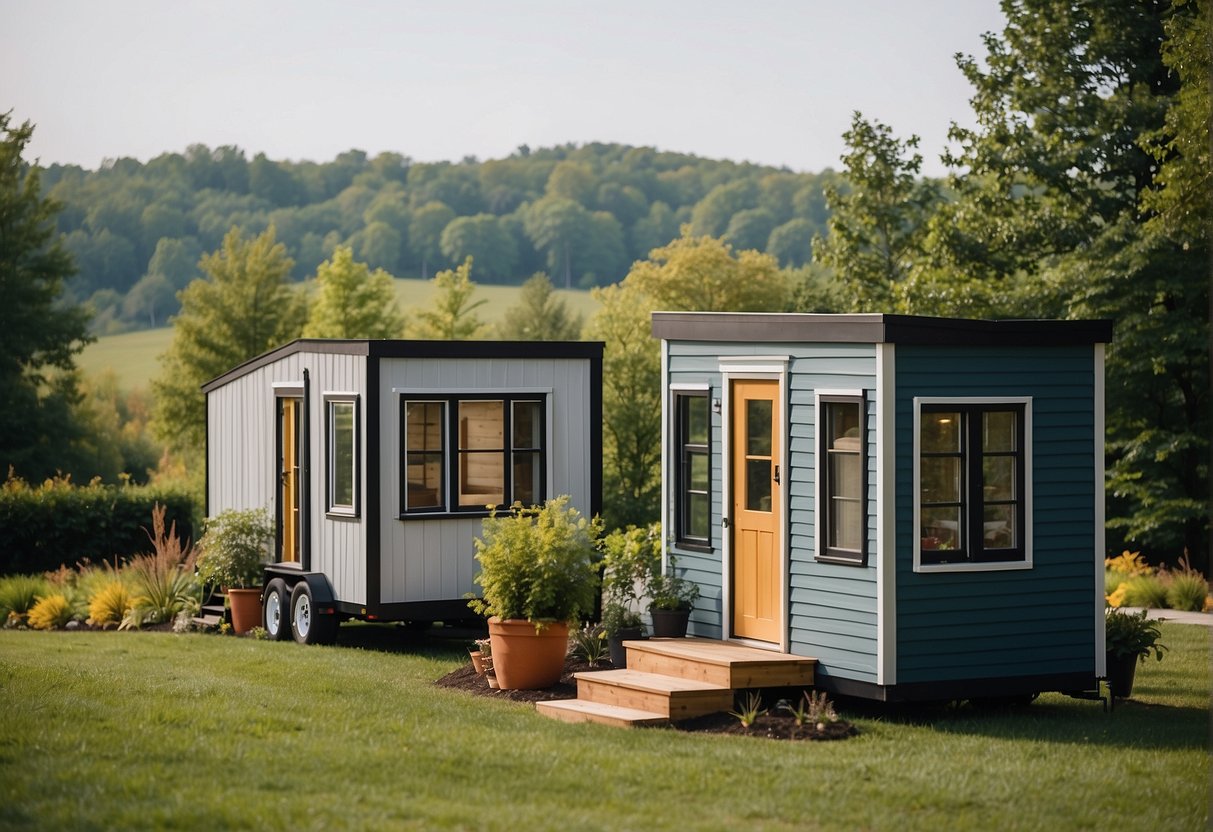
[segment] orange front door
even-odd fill
[[[779,383],[775,381],[733,381],[731,387],[732,568],[732,636],[776,643],[781,641],[782,593],[780,534],[781,511],[780,476]]]
[[[298,563],[301,514],[301,486],[300,479],[301,457],[300,448],[302,399],[293,397],[279,397],[279,440],[280,444],[278,457],[279,495],[278,518],[281,547],[279,558],[281,562]]]

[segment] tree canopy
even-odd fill
[[[404,319],[397,302],[391,276],[381,270],[371,272],[366,263],[356,262],[348,245],[336,248],[330,259],[317,268],[317,292],[310,306],[307,322],[302,333],[307,338],[361,338],[384,339],[401,337],[404,329]]]

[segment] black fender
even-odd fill
[[[303,582],[307,584],[312,600],[320,614],[335,614],[336,601],[334,592],[326,575],[318,572],[303,572],[297,568],[272,565],[265,567],[265,575],[281,578],[287,583],[288,588],[292,590],[296,584]]]

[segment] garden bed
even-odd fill
[[[791,741],[844,739],[859,733],[849,721],[841,720],[818,727],[814,726],[797,727],[792,716],[773,712],[759,717],[749,729],[741,725],[737,717],[721,712],[670,723],[669,727],[683,732],[724,734]],[[608,662],[593,666],[570,656],[566,661],[565,669],[558,683],[548,688],[537,690],[503,690],[490,688],[484,676],[478,675],[470,664],[465,664],[435,681],[436,686],[464,691],[476,695],[521,702],[533,702],[573,699],[577,698],[577,685],[574,673],[612,669],[612,665]]]

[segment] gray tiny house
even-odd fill
[[[653,314],[653,335],[662,340],[663,418],[663,517],[666,556],[701,589],[690,632],[818,659],[816,685],[833,692],[888,701],[1004,696],[1092,690],[1103,675],[1104,427],[1103,351],[1112,327],[1105,321],[974,321],[877,314],[848,315],[660,312]]]
[[[602,343],[581,342],[479,342],[299,339],[247,362],[204,385],[207,411],[206,514],[212,516],[226,509],[267,509],[274,519],[276,562],[268,568],[264,599],[267,628],[275,638],[294,636],[302,642],[331,641],[339,618],[427,621],[470,617],[463,595],[474,590],[474,542],[489,505],[532,504],[563,493],[587,516],[601,511]]]

